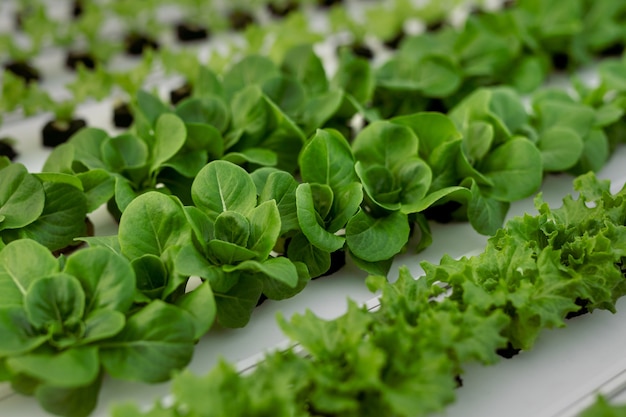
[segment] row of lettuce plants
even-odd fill
[[[246,42],[246,51],[251,52],[271,37],[275,37],[274,44],[283,51],[295,41],[319,41],[324,37],[347,29],[351,32],[362,32],[362,28],[380,28],[373,32],[384,39],[391,29],[395,35],[402,33],[402,22],[409,18],[415,18],[425,22],[442,19],[446,12],[459,4],[467,6],[475,2],[452,0],[444,3],[434,2],[420,6],[404,1],[390,1],[380,4],[373,2],[365,2],[357,5],[365,10],[367,24],[357,23],[340,0],[337,4],[318,4],[332,7],[314,11],[314,1],[270,2],[263,1],[231,3],[189,1],[177,3],[173,11],[170,1],[156,0],[141,2],[81,1],[77,2],[80,7],[73,7],[74,19],[59,19],[52,16],[51,5],[41,1],[28,0],[16,7],[18,34],[4,32],[0,34],[0,50],[6,70],[19,75],[27,82],[38,81],[42,76],[39,70],[29,63],[52,45],[67,50],[66,66],[77,70],[81,65],[92,70],[100,66],[107,68],[113,56],[125,48],[128,53],[139,55],[150,49],[161,49],[160,44],[169,50],[168,40],[163,31],[173,23],[163,21],[173,15],[180,15],[178,26],[188,23],[190,40],[200,40],[209,39],[228,29],[241,29]],[[263,9],[277,10],[284,7],[288,12],[288,17],[283,19],[281,14],[275,14],[273,19],[263,19],[258,16]],[[331,25],[311,24],[306,15],[316,14],[318,20],[330,19]],[[225,22],[233,14],[239,14],[244,25]],[[196,50],[206,42],[195,42],[184,48]],[[119,39],[119,33],[126,33],[125,39]],[[219,39],[222,43],[229,38]]]
[[[552,69],[576,68],[598,55],[620,52],[624,44],[623,22],[624,6],[617,2],[576,0],[541,2],[524,0],[500,13],[476,13],[461,27],[443,26],[419,35],[402,37],[401,50],[380,68],[372,69],[375,90],[369,95],[370,88],[362,89],[360,98],[385,117],[432,107],[439,108],[446,102],[448,107],[477,86],[506,82],[524,93],[539,86]],[[293,14],[287,19],[265,25],[251,25],[246,32],[244,46],[237,42],[231,44],[225,57],[216,52],[211,54],[208,65],[220,74],[225,63],[244,55],[254,53],[266,54],[281,63],[287,50],[298,43],[319,41],[330,33],[351,32],[354,39],[362,38],[369,29],[382,41],[388,40],[376,27],[397,27],[398,23],[390,24],[387,20],[404,22],[407,17],[417,16],[427,21],[436,21],[440,13],[426,8],[417,8],[409,2],[398,1],[388,5],[367,5],[365,20],[351,17],[340,5],[327,11],[330,32],[312,28],[304,13]],[[91,95],[97,99],[108,96],[113,85],[124,88],[130,80],[109,76],[109,69],[99,66],[85,72],[69,88],[76,97],[55,105],[54,100],[41,99],[42,93],[28,94],[28,87],[13,85],[22,81],[10,76],[5,78],[3,112],[21,108],[27,113],[34,111],[53,111],[64,116]],[[170,48],[163,48],[161,63],[170,71],[185,76],[192,85],[197,75],[192,58],[181,59],[181,54],[172,54]],[[136,77],[133,92],[142,87],[145,77]],[[388,23],[373,24],[377,19]],[[416,95],[426,97],[415,100]]]
[[[84,125],[86,121],[75,116],[76,108],[89,100],[100,100],[123,92],[124,100],[135,97],[137,90],[146,87],[146,77],[161,65],[169,73],[175,73],[191,80],[196,78],[198,62],[197,53],[206,43],[195,43],[183,49],[183,53],[173,53],[170,47],[158,48],[156,40],[141,47],[141,60],[131,69],[112,68],[103,57],[111,55],[123,45],[102,32],[112,17],[122,14],[136,26],[145,20],[154,22],[160,8],[172,7],[166,1],[102,4],[95,2],[83,2],[79,19],[75,22],[58,22],[48,16],[47,5],[29,2],[22,8],[30,11],[22,21],[22,27],[32,39],[28,42],[20,42],[10,33],[0,34],[0,49],[9,61],[4,62],[6,68],[3,77],[1,112],[7,114],[18,111],[25,116],[48,111],[54,116],[42,129],[44,146],[53,146],[64,141]],[[313,28],[306,16],[311,10],[292,11],[286,19],[277,18],[248,25],[243,33],[243,42],[237,37],[220,37],[219,52],[211,51],[209,59],[212,68],[221,71],[225,63],[233,60],[233,56],[260,51],[262,45],[273,44],[267,54],[280,60],[287,49],[297,44],[317,42],[348,27],[356,28],[339,3],[327,12],[316,13],[323,21],[327,14],[332,22],[331,29]],[[50,38],[69,50],[67,60],[78,73],[66,86],[67,94],[54,96],[34,81],[39,79],[39,71],[29,67],[27,58],[36,56],[43,51],[42,43]],[[365,3],[367,16],[389,15],[385,20],[397,22],[411,16],[427,21],[439,18],[448,7],[443,4],[417,8],[409,2],[394,2],[383,5]],[[196,22],[199,16],[220,16],[214,9],[220,5],[203,2],[176,5],[183,10],[191,9]],[[112,119],[117,127],[127,127],[133,121],[126,102],[115,103]],[[15,157],[17,140],[3,137],[0,141],[0,154]],[[261,8],[262,4],[247,4],[247,8]],[[27,52],[17,47],[21,44],[29,44]],[[137,19],[146,14],[153,17]],[[90,52],[85,54],[85,42]],[[182,86],[183,93],[190,87]],[[173,90],[172,97],[180,93]],[[297,8],[307,6],[301,3]],[[135,32],[142,32],[135,27]]]
[[[2,337],[2,376],[19,392],[35,395],[47,410],[63,415],[87,415],[95,403],[103,374],[149,382],[161,381],[188,362],[195,342],[217,321],[225,327],[243,327],[261,298],[281,299],[297,294],[311,278],[327,272],[334,252],[347,252],[355,263],[372,274],[386,275],[392,258],[405,247],[412,228],[421,229],[421,248],[429,244],[427,209],[450,210],[456,219],[461,212],[477,229],[490,234],[498,229],[510,201],[530,195],[538,189],[545,169],[578,172],[601,167],[611,148],[605,131],[621,131],[621,94],[615,88],[623,61],[606,61],[600,65],[603,82],[585,95],[587,101],[610,92],[615,101],[601,100],[601,111],[553,88],[540,91],[531,102],[542,118],[527,113],[515,92],[503,87],[477,90],[448,114],[425,112],[370,123],[349,142],[337,129],[317,128],[307,140],[301,128],[281,111],[259,86],[248,82],[232,96],[246,110],[242,116],[229,115],[217,95],[189,99],[172,110],[155,96],[140,92],[138,119],[132,130],[115,137],[93,127],[83,130],[52,152],[41,174],[30,174],[22,165],[3,160],[0,284],[4,288],[0,325]],[[107,202],[120,221],[117,236],[84,237],[85,214]],[[537,329],[515,318],[504,334],[515,347],[529,349],[539,328],[555,323],[539,320]],[[56,259],[50,252],[77,237],[90,246]],[[240,118],[247,128],[219,130],[207,117],[218,121]],[[66,373],[77,378],[67,382],[50,369],[70,369],[78,363],[90,363],[86,368]],[[585,283],[587,309],[605,305]],[[188,292],[190,276],[200,277],[203,284]],[[526,242],[543,242],[540,236],[525,236]],[[535,315],[524,312],[523,318],[537,324]],[[241,78],[225,77],[222,88]],[[532,140],[518,132],[538,132]],[[520,302],[499,295],[501,303]],[[274,146],[254,146],[264,139]],[[152,360],[127,360],[144,355]],[[257,63],[272,61],[250,56]],[[178,332],[169,331],[174,322]]]
[[[167,404],[157,403],[152,409],[142,411],[134,404],[117,405],[111,414],[116,417],[161,416],[221,416],[225,415],[266,416],[425,416],[442,410],[454,400],[456,388],[467,364],[474,362],[490,365],[499,361],[499,349],[531,349],[542,329],[565,326],[565,319],[572,314],[599,309],[614,311],[616,301],[626,293],[623,259],[626,254],[625,192],[610,193],[608,180],[597,180],[591,172],[573,181],[579,197],[566,196],[560,208],[552,209],[538,196],[534,201],[540,214],[515,217],[492,237],[479,255],[457,259],[445,255],[439,264],[422,263],[426,275],[416,279],[403,267],[396,283],[389,283],[384,276],[370,276],[367,283],[372,290],[381,290],[380,306],[375,312],[351,302],[346,313],[335,319],[321,319],[310,312],[278,319],[283,331],[300,348],[268,353],[253,371],[241,374],[230,364],[222,362],[207,374],[200,377],[186,370],[175,376]]]
[[[407,107],[416,86],[394,90],[404,104],[397,114],[376,101],[377,83],[370,63],[343,52],[338,72],[330,81],[311,46],[291,48],[280,65],[260,55],[248,55],[221,75],[201,65],[191,97],[173,106],[146,92],[138,92],[134,126],[116,137],[100,129],[86,128],[53,151],[40,174],[30,174],[20,165],[1,160],[0,213],[0,282],[4,290],[0,321],[1,340],[0,376],[20,392],[34,395],[47,410],[62,415],[88,415],[95,404],[103,375],[149,382],[162,381],[189,361],[194,344],[217,320],[226,327],[245,326],[255,305],[263,298],[281,299],[298,293],[309,279],[328,272],[334,252],[348,253],[357,265],[375,275],[386,275],[394,255],[403,250],[413,229],[421,233],[420,249],[429,244],[428,220],[436,216],[469,220],[479,232],[492,234],[500,227],[510,202],[536,193],[545,172],[580,173],[600,169],[622,136],[626,63],[621,59],[604,60],[599,66],[599,85],[590,88],[576,81],[574,94],[555,88],[538,90],[526,108],[519,94],[509,87],[478,88],[464,95],[452,94],[445,104],[438,95],[415,95],[413,103],[427,108]],[[120,223],[117,237],[86,237],[85,216],[105,203]],[[526,326],[522,321],[503,333],[515,348],[528,348],[533,342],[513,332]],[[78,237],[90,246],[56,259],[49,251],[61,249]],[[347,125],[357,112],[365,116],[367,126],[352,130]],[[591,293],[582,297],[591,308],[603,305],[599,296]],[[451,107],[447,114],[424,110],[435,103]],[[203,284],[187,292],[189,276],[200,276]],[[425,80],[402,73],[397,79],[421,79],[420,91],[429,91]],[[559,314],[572,307],[564,302]],[[404,68],[400,57],[392,64]],[[438,75],[438,65],[428,70]]]
[[[306,23],[312,13],[323,15],[329,12],[333,15],[331,29],[336,32],[348,28],[353,34],[368,31],[384,40],[402,34],[402,22],[408,18],[417,18],[427,24],[442,20],[451,9],[460,6],[482,7],[481,2],[453,0],[418,5],[409,1],[395,0],[382,3],[372,2],[359,2],[358,7],[365,10],[363,22],[343,13],[350,2],[309,0],[289,1],[233,1],[229,2],[188,0],[177,2],[174,10],[169,0],[153,0],[141,2],[127,2],[83,0],[76,1],[67,11],[68,16],[60,20],[51,5],[43,0],[13,1],[14,23],[17,32],[30,42],[19,42],[4,31],[0,37],[0,49],[5,52],[10,62],[26,64],[48,47],[55,46],[66,49],[73,53],[75,63],[70,62],[68,53],[68,66],[74,67],[78,61],[92,68],[97,63],[106,65],[114,55],[125,49],[128,53],[139,54],[146,48],[158,48],[167,42],[166,33],[174,27],[179,41],[201,41],[229,30],[249,31],[266,34],[269,27],[279,27],[284,17],[295,18]],[[272,18],[263,17],[263,11],[269,11]],[[32,80],[36,79],[37,72],[35,68]],[[177,20],[172,22],[172,16],[177,16]]]

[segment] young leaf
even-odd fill
[[[298,281],[298,274],[295,265],[288,259],[284,257],[272,257],[262,262],[254,261],[245,261],[232,267],[225,267],[225,272],[240,271],[246,271],[261,274],[270,279],[275,280],[291,288],[295,287]]]
[[[110,173],[103,169],[91,169],[87,171],[75,174],[80,181],[87,200],[87,212],[91,213],[103,205],[113,197],[115,192],[115,179]]]
[[[541,132],[537,144],[541,154],[543,169],[546,171],[564,171],[576,164],[581,156],[584,145],[582,138],[573,130],[567,127],[556,126]]]
[[[577,175],[581,175],[590,171],[597,172],[602,168],[608,159],[610,154],[610,147],[608,139],[604,132],[600,129],[592,129],[584,140],[583,150],[580,159],[576,165],[572,167],[571,172]]]
[[[74,160],[79,163],[87,169],[107,169],[103,153],[103,144],[109,137],[108,133],[101,129],[91,127],[87,127],[77,132],[68,142],[74,149]]]
[[[231,243],[239,246],[246,247],[250,236],[250,225],[248,219],[242,214],[232,211],[224,211],[217,216],[214,226],[214,233],[215,239]]]
[[[91,383],[98,377],[99,371],[98,349],[94,346],[69,349],[56,353],[33,353],[9,358],[7,362],[12,371],[26,374],[39,380],[43,383],[58,387],[77,387],[87,385]]]
[[[305,105],[307,98],[304,86],[298,81],[292,78],[283,75],[278,77],[272,78],[264,82],[261,89],[269,99],[273,102],[289,116],[293,118],[298,116],[303,106]]]
[[[10,164],[9,166],[0,169],[0,232],[4,229],[15,229],[23,227],[35,221],[41,214],[44,208],[45,196],[42,184],[32,175],[27,170],[22,164]]]
[[[304,289],[310,280],[310,275],[307,267],[304,263],[298,262],[294,262],[297,275],[297,281],[295,285],[290,285],[284,282],[290,282],[286,279],[275,279],[271,276],[266,275],[261,275],[261,279],[263,283],[263,294],[273,300],[280,300],[290,298],[294,296]]]
[[[132,260],[131,265],[133,270],[133,274],[136,278],[136,287],[138,291],[149,299],[162,299],[169,277],[167,268],[161,258],[152,254],[145,254]],[[128,295],[134,295],[133,292]]]
[[[209,281],[205,281],[197,287],[185,294],[176,301],[176,306],[187,312],[192,318],[194,326],[194,337],[197,341],[207,332],[214,323],[217,309],[213,292]]]
[[[320,276],[329,270],[331,263],[331,253],[325,250],[320,249],[312,244],[303,233],[298,233],[290,239],[287,249],[287,255],[289,259],[295,262],[300,262],[306,265],[312,278]]]
[[[114,377],[134,381],[140,381],[152,383],[164,381],[170,378],[172,371],[180,369],[187,365],[192,356],[195,337],[195,328],[187,313],[177,307],[155,300],[129,318],[125,327],[120,334],[100,345],[100,357],[102,364],[109,374]]]
[[[238,91],[242,90],[244,87],[256,84],[261,85],[269,79],[281,75],[274,62],[268,58],[258,55],[248,55],[229,69],[224,76],[223,81],[224,90],[227,97],[232,97]]]
[[[444,114],[433,112],[420,112],[409,115],[393,117],[390,121],[411,128],[419,140],[419,155],[426,160],[431,161],[431,156],[436,149],[444,143],[460,139],[462,136],[451,119]]]
[[[488,190],[489,196],[504,201],[514,201],[530,196],[539,189],[542,179],[542,167],[541,154],[535,145],[524,137],[516,137],[494,149],[479,166],[480,171],[493,183],[493,187]]]
[[[75,243],[74,238],[86,235],[85,219],[87,214],[87,205],[86,198],[83,192],[75,187],[66,183],[44,182],[44,189],[46,200],[43,212],[37,220],[19,231],[19,236],[33,239],[43,244],[51,250],[58,250]]]
[[[132,304],[132,298],[135,287],[135,277],[130,264],[125,258],[107,249],[100,247],[95,247],[78,251],[67,258],[63,271],[77,278],[80,282],[86,297],[85,314],[102,309],[116,310],[125,313]]]
[[[154,95],[143,90],[139,90],[137,93],[137,101],[138,109],[146,119],[150,126],[154,126],[160,116],[165,113],[169,112],[169,110],[163,102],[159,98]]]
[[[263,284],[260,280],[252,276],[247,276],[241,281],[227,292],[223,293],[215,293],[215,299],[217,307],[217,320],[223,326],[229,328],[238,328],[243,327],[249,322],[251,314],[258,301],[263,289]]]
[[[354,140],[352,147],[355,159],[366,165],[377,164],[390,168],[409,157],[418,155],[418,139],[415,135],[412,130],[404,126],[385,121],[379,121],[369,125],[360,132]]]
[[[484,235],[490,236],[496,233],[497,230],[502,227],[506,215],[510,206],[510,203],[497,200],[484,196],[476,183],[472,178],[470,189],[471,193],[471,197],[467,198],[467,217],[474,230]]]
[[[224,133],[229,125],[231,116],[230,111],[228,107],[221,98],[213,95],[209,95],[201,98],[192,98],[182,101],[176,108],[175,113],[187,124],[200,124],[212,127],[219,133]]]
[[[29,320],[36,328],[46,331],[60,331],[65,333],[64,327],[73,327],[80,322],[85,310],[85,296],[79,281],[74,277],[65,273],[58,273],[34,281],[29,288],[24,299],[24,304]]]
[[[307,143],[300,153],[298,161],[303,182],[326,184],[335,189],[357,180],[353,167],[354,163],[354,159],[350,146],[347,141],[339,132],[329,129],[317,130],[315,134]]]
[[[231,265],[248,260],[251,260],[257,258],[257,253],[243,246],[240,246],[234,243],[216,239],[215,239],[208,242],[207,246],[208,250],[208,256],[211,261],[218,265]]]
[[[103,159],[106,165],[107,170],[120,173],[125,170],[144,167],[147,164],[150,152],[148,146],[144,140],[130,133],[126,133],[115,137],[108,138],[103,142],[101,150]]]
[[[229,210],[235,211],[245,215],[256,206],[257,197],[254,183],[247,172],[241,167],[226,161],[213,161],[206,165],[198,174],[193,182],[191,191],[193,200],[197,207],[203,209],[213,221],[219,213]]]
[[[186,127],[182,120],[174,114],[164,113],[156,120],[155,131],[155,141],[151,156],[152,162],[151,167],[151,171],[157,171],[160,166],[175,155],[184,145],[187,135]]]
[[[17,305],[23,305],[23,299],[31,284],[39,278],[53,274],[59,271],[59,266],[58,262],[51,252],[42,245],[30,239],[23,239],[9,243],[0,252],[0,305],[4,306]]]
[[[248,217],[250,229],[250,235],[247,244],[247,248],[257,253],[259,261],[265,259],[269,256],[271,250],[275,247],[281,228],[281,223],[280,214],[274,200],[270,200],[262,203],[251,211]]]
[[[126,318],[124,314],[116,310],[100,309],[87,314],[84,319],[84,333],[76,345],[83,345],[92,344],[95,342],[112,337],[123,329],[126,321]]]
[[[285,72],[301,82],[307,93],[311,96],[324,93],[328,90],[328,83],[323,65],[321,60],[315,53],[311,45],[305,44],[294,47],[287,51],[283,60],[281,69]]]
[[[119,237],[121,250],[130,259],[136,258],[146,254],[152,254],[158,256],[164,254],[168,247],[188,242],[191,235],[191,229],[185,215],[181,204],[173,198],[158,192],[152,191],[141,195],[131,202],[121,216],[119,228]]]
[[[26,312],[22,306],[14,305],[8,305],[3,304],[0,308],[0,356],[5,357],[22,354],[33,350],[47,341],[49,336],[41,333],[36,330],[29,321]]]
[[[357,214],[348,221],[346,228],[346,242],[350,251],[360,258],[373,262],[385,260],[390,258],[399,253],[408,241],[410,228],[406,214],[399,212],[394,212],[387,216],[379,218],[374,218],[361,209]]]
[[[345,238],[334,234],[327,231],[320,222],[319,215],[315,206],[311,184],[303,183],[296,188],[296,198],[298,222],[303,233],[312,244],[318,248],[328,252],[332,252],[341,248],[344,244]]]
[[[263,173],[263,169],[255,170],[251,175],[257,186],[257,191],[259,195],[259,203],[272,200],[275,200],[280,216],[280,230],[279,235],[283,235],[289,231],[299,229],[296,211],[296,200],[295,193],[298,183],[292,175],[286,172],[267,168],[270,172],[267,176],[263,185],[260,185],[261,181],[260,177]]]

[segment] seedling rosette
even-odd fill
[[[23,394],[35,396],[44,409],[55,414],[70,416],[88,416],[95,406],[104,372],[118,378],[148,382],[158,382],[168,379],[172,370],[181,368],[188,363],[193,352],[194,339],[194,326],[190,316],[181,309],[157,300],[140,307],[133,303],[136,293],[134,273],[130,261],[105,248],[90,248],[81,250],[65,258],[57,259],[44,247],[31,239],[11,242],[0,251],[0,285],[3,289],[0,299],[0,331],[3,341],[0,353],[2,380],[9,381],[13,389]]]
[[[262,297],[279,300],[290,297],[303,289],[309,279],[309,273],[305,264],[293,261],[285,257],[272,255],[273,248],[277,245],[281,230],[281,217],[275,199],[257,202],[256,186],[251,176],[241,168],[227,161],[213,161],[200,171],[192,186],[192,197],[196,207],[185,208],[194,235],[180,251],[176,258],[175,267],[182,275],[198,276],[208,282],[214,294],[217,308],[217,319],[224,327],[243,327],[248,321],[252,311]]]
[[[0,244],[7,244],[12,241],[27,238],[31,239],[43,245],[53,252],[76,244],[74,238],[87,235],[86,217],[89,210],[88,202],[83,185],[77,177],[62,173],[50,173],[30,174],[22,164],[10,162],[6,157],[1,157],[0,162],[0,229]]]

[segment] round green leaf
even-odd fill
[[[30,239],[23,239],[14,241],[6,245],[0,252],[0,305],[4,306],[11,305],[22,305],[24,296],[32,283],[42,277],[56,273],[59,269],[59,265],[57,259],[53,256],[49,250],[42,245]]]
[[[401,189],[400,200],[402,212],[409,212],[418,211],[422,200],[430,188],[432,179],[432,173],[429,165],[419,158],[415,158],[405,162],[396,171],[397,180]]]
[[[19,306],[3,306],[0,310],[0,356],[5,357],[5,356],[18,355],[33,350],[48,340],[48,336],[44,334],[40,334],[37,330],[33,328],[23,307]]]
[[[230,112],[223,100],[215,96],[208,96],[200,98],[194,98],[186,99],[177,106],[176,110],[176,114],[188,124],[203,124],[209,126],[214,127],[218,133],[225,131],[230,121]]]
[[[69,256],[64,268],[65,272],[77,278],[80,282],[86,297],[86,313],[100,309],[108,309],[126,312],[132,303],[135,286],[135,275],[129,261],[125,258],[104,247],[91,247],[76,252]]]
[[[149,153],[148,147],[143,140],[132,134],[127,133],[114,137],[105,139],[102,144],[102,156],[108,170],[114,172],[121,172],[126,169],[137,168],[143,167],[148,163]]]
[[[85,220],[87,213],[87,200],[83,191],[69,184],[62,182],[44,182],[44,189],[46,196],[46,200],[43,212],[38,219],[21,230],[20,235],[37,241],[51,250],[57,250],[76,243],[74,238],[86,235],[86,227]]]
[[[352,147],[355,158],[366,166],[376,164],[391,168],[401,161],[407,158],[413,157],[418,155],[418,138],[410,128],[387,121],[375,121],[363,129],[356,137],[353,142]]]
[[[356,180],[356,176],[353,168],[354,160],[350,146],[347,141],[339,132],[333,130],[326,129],[322,130],[317,130],[315,134],[307,143],[300,153],[298,161],[303,182],[325,184],[334,189],[345,185]]]
[[[185,294],[176,301],[176,305],[187,312],[192,317],[195,330],[195,334],[194,338],[198,339],[204,335],[210,328],[215,321],[216,313],[216,304],[212,289],[209,281],[204,281],[202,284]]]
[[[247,247],[248,239],[250,236],[250,225],[247,218],[242,214],[232,211],[225,211],[218,215],[215,221],[214,232],[215,238],[223,241],[232,243],[243,247]]]
[[[250,212],[248,218],[250,229],[250,234],[247,245],[247,248],[257,253],[258,259],[266,259],[269,255],[271,251],[276,245],[281,229],[281,220],[278,208],[274,200],[270,200],[262,203]]]
[[[185,143],[187,133],[185,125],[181,118],[171,113],[164,113],[157,119],[155,129],[155,140],[152,151],[152,162],[151,171],[155,171],[166,161],[171,158],[182,148]]]
[[[457,90],[461,83],[462,79],[462,74],[461,70],[455,62],[449,57],[438,55],[430,55],[421,60],[418,65],[418,78],[421,91],[428,97],[447,97]]]
[[[113,310],[100,309],[94,311],[84,319],[85,327],[83,336],[78,344],[82,345],[87,344],[114,336],[123,329],[126,321],[125,315],[119,311]]]
[[[28,290],[24,299],[24,304],[29,320],[35,327],[43,329],[51,325],[59,325],[61,329],[65,326],[74,326],[82,320],[85,309],[85,295],[79,281],[74,277],[66,273],[58,273],[37,280],[33,282]]]
[[[59,353],[36,353],[14,357],[8,359],[8,364],[13,371],[23,373],[40,380],[44,383],[60,387],[75,387],[89,384],[94,381],[99,372],[98,348],[94,347],[82,347],[76,348],[68,349]]]
[[[374,262],[388,259],[400,252],[407,242],[410,230],[408,219],[406,214],[399,212],[394,212],[384,217],[374,218],[362,210],[348,221],[346,228],[346,240],[348,247],[356,256],[369,262]]]
[[[509,202],[522,199],[531,195],[537,191],[541,185],[543,175],[541,155],[536,146],[525,137],[516,137],[495,148],[485,159],[478,169],[494,184],[488,191],[489,196],[499,200]]]
[[[302,83],[292,78],[282,75],[267,80],[263,83],[262,88],[263,92],[275,103],[289,115],[292,117],[297,115],[306,101],[306,94]]]
[[[256,306],[263,290],[263,285],[260,279],[249,276],[240,281],[238,285],[235,286],[225,293],[215,293],[215,299],[217,307],[217,319],[222,326],[229,328],[238,328],[243,327],[249,322],[252,312]]]
[[[328,271],[331,265],[331,256],[330,252],[320,249],[312,244],[303,233],[298,233],[291,239],[287,249],[287,257],[294,262],[299,261],[307,266],[309,273],[312,278],[317,277]]]
[[[573,166],[579,159],[582,153],[584,144],[582,138],[573,130],[566,127],[556,126],[540,133],[537,145],[540,150],[544,171],[563,171]]]
[[[193,354],[195,330],[192,321],[186,312],[179,308],[156,299],[129,318],[125,327],[116,337],[100,344],[100,356],[103,366],[112,377],[128,380],[152,383],[165,381],[171,377],[171,373],[187,365]]]
[[[130,259],[140,257],[145,254],[160,256],[165,252],[168,247],[189,242],[191,233],[191,228],[180,203],[171,197],[155,191],[151,191],[135,198],[126,208],[120,219],[118,234],[122,253]]]
[[[224,90],[228,97],[232,97],[235,92],[239,91],[247,86],[255,84],[260,85],[272,78],[281,74],[275,63],[268,58],[260,55],[247,55],[240,61],[236,63],[230,69],[223,77],[223,82]]]
[[[198,173],[192,185],[191,192],[194,203],[206,212],[214,220],[219,213],[229,210],[235,211],[245,215],[256,206],[257,197],[255,185],[249,174],[241,167],[229,162],[217,160],[209,163]]]
[[[452,141],[461,138],[461,134],[456,127],[453,121],[445,114],[434,112],[420,112],[409,115],[394,117],[390,121],[394,123],[410,127],[417,136],[419,140],[419,148],[420,156],[425,159],[429,159],[435,149],[443,143]]]
[[[28,172],[24,165],[20,164],[12,164],[0,170],[0,215],[3,219],[0,222],[0,231],[4,229],[14,229],[23,227],[35,221],[43,211],[45,200],[45,196],[42,184],[38,179]]]

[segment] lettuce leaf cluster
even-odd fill
[[[565,318],[583,306],[587,312],[603,308],[614,312],[616,300],[626,294],[626,282],[623,265],[626,249],[626,187],[612,195],[609,182],[589,174],[576,178],[575,187],[579,198],[566,197],[561,208],[552,209],[537,196],[536,203],[539,214],[522,216],[511,220],[491,238],[483,252],[476,256],[457,259],[444,256],[439,264],[423,263],[425,275],[415,280],[404,266],[396,283],[389,283],[385,277],[373,275],[368,278],[369,288],[382,291],[380,306],[372,311],[350,302],[346,314],[327,321],[309,312],[295,315],[289,320],[279,316],[281,328],[296,345],[287,351],[268,354],[253,371],[241,375],[232,365],[221,363],[207,375],[197,376],[186,370],[174,378],[173,403],[142,412],[133,404],[118,405],[113,412],[114,417],[156,416],[217,416],[227,414],[253,416],[277,415],[284,416],[424,416],[442,409],[454,399],[457,381],[467,363],[493,364],[499,360],[498,352],[506,346],[524,350],[532,348],[541,329],[565,326]]]

